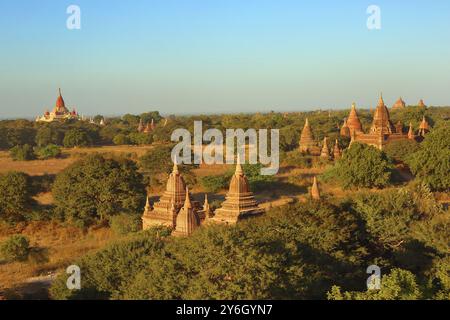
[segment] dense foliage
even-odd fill
[[[54,299],[75,299],[84,298],[107,299],[341,299],[359,299],[446,298],[450,291],[448,254],[449,237],[444,226],[450,224],[450,215],[419,187],[372,194],[358,194],[352,198],[334,202],[311,202],[291,205],[271,210],[264,216],[233,226],[215,225],[201,228],[188,238],[167,237],[169,232],[164,229],[151,229],[74,262],[81,267],[83,286],[80,291],[70,291],[65,288],[66,275],[61,275],[52,287],[51,292]],[[366,268],[373,264],[379,265],[383,272],[382,291],[366,292]],[[432,236],[429,228],[437,223],[441,223]],[[425,234],[433,238],[435,242],[427,240]],[[397,224],[396,230],[388,230]]]
[[[392,166],[385,153],[380,151],[372,146],[355,142],[348,149],[344,151],[342,158],[337,161],[335,166],[324,175],[327,180],[336,179],[344,188],[361,187],[369,188],[376,187],[384,187],[390,182],[391,176]]]
[[[0,176],[0,219],[9,222],[19,221],[23,219],[27,211],[29,211],[33,203],[32,196],[32,188],[30,178],[29,176],[23,173],[15,172],[11,172]]]
[[[0,258],[10,262],[13,261],[22,261],[27,259],[30,250],[29,245],[29,240],[25,236],[21,235],[14,235],[0,243]]]
[[[407,160],[407,162],[413,173],[417,178],[430,186],[433,190],[450,191],[450,126],[442,126],[444,127],[432,131],[426,136],[424,141],[420,145],[419,150],[411,155]]]
[[[141,211],[145,201],[145,189],[142,175],[138,172],[136,164],[132,161],[124,158],[112,159],[108,159],[100,155],[95,154],[75,163],[67,168],[58,175],[53,186],[53,195],[55,200],[56,210],[62,214],[67,220],[73,221],[84,225],[92,223],[99,220],[104,220],[111,216],[120,213],[135,213]]]

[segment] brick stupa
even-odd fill
[[[234,224],[241,220],[251,217],[263,214],[265,210],[258,206],[258,204],[249,188],[249,182],[243,171],[238,156],[238,159],[235,172],[231,180],[228,193],[225,200],[220,208],[216,210],[214,216],[208,221],[219,223]]]

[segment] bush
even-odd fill
[[[35,148],[35,153],[39,159],[43,160],[53,158],[57,158],[61,156],[62,152],[61,153],[61,148],[56,145],[52,144],[43,147]]]
[[[19,235],[13,235],[6,240],[0,244],[0,253],[3,258],[8,261],[23,261],[27,259],[30,250],[29,245],[29,240],[25,236]]]
[[[136,214],[128,214],[124,213],[113,216],[109,219],[110,227],[116,234],[120,235],[124,235],[142,230],[142,225],[141,216]]]
[[[128,138],[131,144],[138,145],[147,145],[152,143],[152,136],[148,134],[144,133],[133,132],[128,135]]]
[[[291,166],[301,168],[311,168],[312,164],[312,157],[304,154],[298,150],[294,150],[294,151],[286,153],[283,163],[289,166]]]
[[[389,184],[392,172],[392,165],[389,161],[385,153],[384,153],[372,146],[355,142],[343,154],[342,158],[337,161],[335,166],[327,171],[323,176],[324,180],[330,180],[335,179],[339,181],[344,188],[357,187],[364,187],[368,188],[377,187],[383,187]]]
[[[23,145],[18,145],[10,149],[10,154],[11,158],[15,161],[27,161],[35,159],[35,155],[31,146],[27,144]]]

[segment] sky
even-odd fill
[[[382,91],[386,104],[391,105],[401,96],[409,104],[416,104],[421,97],[429,105],[450,105],[450,0],[303,1],[299,0],[138,0],[128,1],[106,0],[0,0],[0,118],[34,117],[53,107],[60,86],[67,106],[76,108],[78,112],[87,115],[115,115],[158,110],[163,114],[227,113],[265,111],[294,111],[349,108],[353,101],[362,107],[375,106]],[[67,7],[73,3],[81,8],[81,30],[70,30],[66,27]],[[381,16],[381,30],[368,30],[366,23],[369,16],[366,11],[369,5],[379,5]]]

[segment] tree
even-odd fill
[[[119,213],[136,213],[142,211],[145,200],[145,187],[143,183],[143,177],[138,171],[136,164],[132,161],[124,158],[114,159],[109,159],[97,154],[89,156],[85,159],[79,161],[67,168],[58,175],[52,188],[57,211],[62,213],[68,220],[84,225],[88,225],[100,220],[101,221],[109,217]]]
[[[35,159],[35,155],[31,146],[27,144],[23,145],[18,145],[14,147],[10,150],[10,154],[11,158],[15,161],[26,161],[33,160]]]
[[[68,148],[87,146],[88,146],[92,144],[92,140],[89,135],[86,131],[80,128],[75,128],[66,132],[63,142],[64,146]]]
[[[129,141],[133,144],[138,145],[147,145],[152,143],[152,136],[148,134],[144,133],[133,132],[128,135],[128,137]]]
[[[344,188],[357,187],[364,187],[369,188],[376,187],[380,188],[386,186],[390,181],[392,170],[392,165],[387,158],[385,154],[374,147],[365,144],[354,142],[343,154],[342,158],[337,161],[335,166],[326,172],[324,179],[329,180],[335,178],[341,183]]]
[[[50,126],[43,126],[38,129],[36,134],[35,141],[38,147],[42,147],[51,144],[57,145],[61,145],[64,137],[62,132]]]
[[[18,221],[23,219],[26,212],[30,209],[33,202],[32,199],[32,190],[29,176],[24,173],[16,172],[11,172],[0,176],[0,218],[5,221],[12,222]]]
[[[418,180],[423,182],[430,186],[432,190],[439,191],[444,191],[450,189],[450,177],[448,173],[450,172],[450,126],[444,126],[431,132],[427,135],[421,145],[419,150],[411,155],[407,160],[407,162],[412,172]]]
[[[408,157],[419,149],[419,144],[414,140],[400,140],[396,141],[393,141],[388,144],[385,149],[386,154],[391,158],[396,160],[397,161],[405,162],[407,158]]]
[[[7,261],[21,261],[25,260],[28,256],[29,252],[29,241],[26,237],[22,235],[17,234],[10,237],[2,243],[0,245],[0,255]]]
[[[122,133],[118,133],[113,139],[113,143],[116,145],[126,145],[130,144],[130,140],[127,135],[126,135]]]
[[[414,275],[409,271],[401,269],[395,268],[387,275],[381,278],[381,290],[369,290],[365,292],[342,292],[338,286],[333,286],[327,295],[329,300],[416,300],[421,298],[422,293]]]

